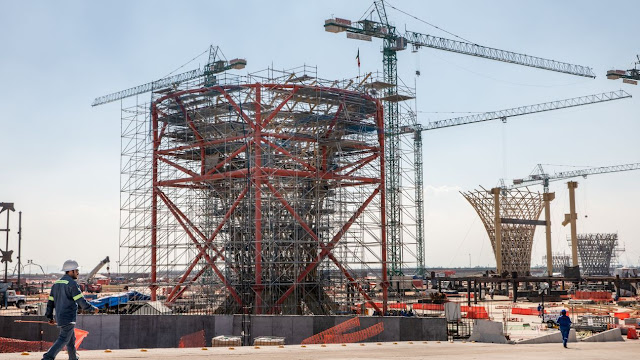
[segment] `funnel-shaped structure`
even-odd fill
[[[535,230],[535,224],[509,223],[501,222],[501,228],[502,270],[509,273],[516,272],[521,276],[530,272],[532,242]],[[500,218],[514,220],[538,220],[544,206],[542,194],[519,189],[501,191],[499,198]],[[481,218],[491,242],[494,253],[496,253],[495,234],[495,216],[494,195],[489,191],[483,189],[461,193],[473,207]]]

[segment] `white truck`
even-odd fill
[[[558,327],[557,320],[561,315],[561,313],[559,310],[555,310],[548,313],[543,314],[542,321],[542,323],[546,323],[548,328],[551,328]]]
[[[7,290],[5,294],[7,298],[7,305],[14,305],[19,308],[23,308],[26,304],[26,296],[22,295],[17,295],[15,290]]]

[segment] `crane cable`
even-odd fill
[[[452,33],[439,27],[419,18],[415,16],[397,8],[392,5],[387,1],[386,4],[393,9],[406,15],[417,20],[435,28],[446,33],[471,44],[481,46],[474,42]]]

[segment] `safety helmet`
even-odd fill
[[[562,311],[561,309],[561,314],[564,315],[566,315],[566,311],[564,308]]]
[[[61,271],[65,272],[75,270],[79,268],[78,263],[74,260],[67,260],[63,265]]]

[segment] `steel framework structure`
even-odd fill
[[[555,254],[553,255],[552,256],[552,264],[553,272],[556,273],[562,273],[564,277],[564,267],[566,266],[570,266],[571,262],[571,258],[569,255],[561,254]],[[547,263],[547,258],[545,254],[542,259],[543,263]]]
[[[612,259],[615,255],[614,251],[618,243],[618,233],[590,233],[588,234],[578,234],[577,239],[577,246],[579,258],[580,268],[582,275],[596,276],[601,275],[606,276],[610,275],[610,271],[612,263]]]
[[[501,268],[503,272],[523,274],[528,274],[530,270],[532,245],[536,224],[518,223],[514,221],[508,223],[500,222],[501,238],[501,249],[502,261]],[[501,192],[499,198],[499,213],[501,219],[517,219],[529,221],[538,219],[544,207],[542,194],[518,189]],[[476,211],[483,223],[490,239],[495,255],[496,247],[495,237],[496,227],[494,219],[495,210],[494,201],[494,196],[489,190],[483,189],[461,193]]]
[[[351,310],[355,304],[366,302],[377,311],[385,312],[388,295],[384,171],[384,129],[383,108],[379,100],[363,92],[362,82],[318,80],[314,68],[303,67],[284,72],[269,70],[244,76],[219,75],[212,86],[204,86],[203,78],[185,81],[174,87],[153,91],[151,102],[122,109],[122,199],[121,272],[151,274],[147,280],[153,299],[163,299],[169,304],[177,304],[188,299],[191,304],[212,313],[329,314]]]

